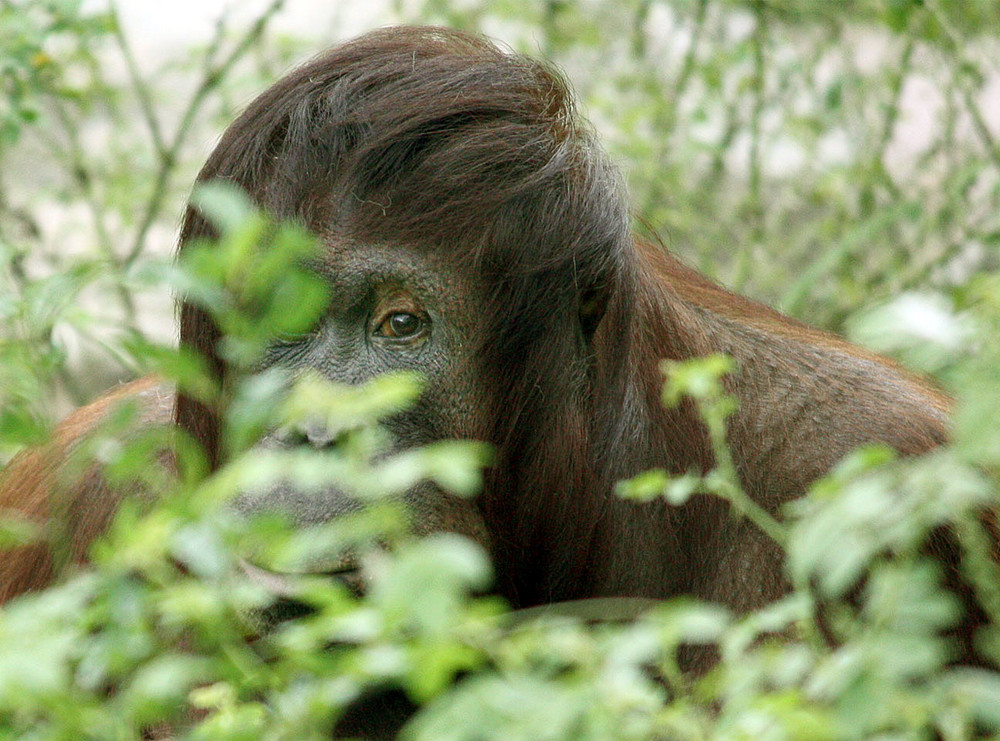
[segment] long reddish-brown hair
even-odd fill
[[[690,404],[666,411],[659,402],[660,358],[681,359],[719,351],[733,354],[742,370],[729,384],[743,404],[731,427],[731,442],[748,492],[771,509],[795,495],[855,445],[879,439],[909,453],[924,450],[944,439],[946,399],[883,360],[726,291],[650,244],[634,240],[622,180],[574,109],[572,97],[558,72],[543,63],[503,51],[482,38],[441,28],[390,28],[363,36],[305,64],[261,95],[227,131],[198,178],[232,181],[271,215],[299,220],[318,234],[444,251],[488,287],[488,314],[476,349],[477,367],[491,389],[485,436],[499,451],[479,504],[493,539],[501,590],[517,605],[605,593],[668,594],[698,590],[705,556],[729,530],[725,506],[705,499],[681,509],[658,503],[639,508],[613,497],[614,481],[656,465],[674,472],[711,467],[713,459],[702,425]],[[226,372],[217,350],[219,331],[201,308],[185,302],[181,312],[181,341],[207,355],[220,377]],[[175,418],[217,458],[219,422],[210,410],[181,395]],[[199,212],[188,209],[180,248],[211,230]],[[807,430],[810,415],[821,421],[816,435]],[[760,594],[779,590],[777,574]],[[774,391],[787,384],[786,398]]]

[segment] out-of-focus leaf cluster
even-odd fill
[[[961,617],[959,602],[942,588],[942,568],[923,548],[930,531],[946,526],[956,534],[962,571],[989,617],[976,640],[984,656],[1000,662],[1000,576],[981,512],[998,503],[997,455],[980,433],[978,417],[960,411],[986,397],[1000,397],[1000,381],[985,364],[1000,305],[993,281],[984,282],[961,313],[936,299],[929,304],[939,315],[930,350],[959,401],[954,444],[925,457],[901,461],[883,449],[859,450],[775,519],[745,497],[725,448],[725,423],[734,406],[720,381],[733,364],[720,356],[667,365],[666,403],[690,397],[702,412],[720,464],[713,472],[674,479],[658,471],[622,484],[620,494],[681,502],[694,493],[720,496],[786,547],[790,595],[747,616],[684,600],[665,602],[638,616],[603,605],[587,611],[571,604],[519,618],[489,596],[490,565],[479,546],[447,533],[413,539],[398,494],[425,478],[460,496],[475,494],[485,458],[481,446],[455,441],[388,456],[377,422],[414,401],[419,382],[408,376],[382,378],[363,388],[339,388],[317,377],[253,373],[268,344],[260,327],[305,332],[324,306],[318,298],[279,320],[281,280],[301,285],[313,244],[309,236],[283,231],[226,194],[211,197],[240,217],[223,221],[218,249],[200,246],[164,273],[229,329],[239,375],[220,388],[172,350],[155,355],[158,373],[200,393],[224,418],[229,441],[222,467],[210,476],[200,452],[174,430],[135,431],[135,409],[116,412],[80,453],[98,456],[110,480],[158,494],[129,498],[92,552],[93,565],[44,592],[19,598],[0,610],[0,731],[23,738],[138,737],[140,729],[168,725],[188,739],[325,738],[347,706],[365,694],[395,686],[420,708],[404,732],[419,741],[483,739],[764,739],[967,738],[1000,731],[1000,676],[994,670],[951,667],[955,649],[946,632]],[[245,517],[228,506],[234,497],[279,481],[293,482],[305,492],[335,484],[366,504],[358,512],[323,525],[297,529],[277,516]],[[322,450],[258,450],[251,445],[267,429],[318,420],[339,431],[338,445]],[[922,326],[930,308],[905,295],[896,307],[867,315],[860,325],[897,345],[907,322]],[[305,566],[348,552],[364,573],[365,594]],[[702,678],[682,672],[682,654],[715,651],[720,663]],[[244,566],[248,561],[270,569],[278,589]],[[272,616],[288,599],[301,607],[285,621]],[[258,268],[272,275],[272,285],[232,277],[254,275]],[[163,465],[163,450],[171,450],[179,476]]]
[[[0,732],[26,738],[137,737],[143,728],[172,722],[195,738],[328,737],[332,723],[352,699],[384,683],[397,683],[421,700],[441,692],[458,673],[480,666],[486,658],[459,637],[483,633],[498,608],[492,601],[469,597],[490,584],[489,562],[478,546],[444,534],[409,543],[407,517],[398,496],[423,479],[431,479],[456,496],[478,491],[484,452],[480,445],[455,440],[390,456],[376,423],[415,399],[419,381],[410,377],[382,377],[363,388],[342,388],[313,375],[296,382],[277,372],[252,373],[269,344],[287,332],[305,331],[326,307],[321,290],[310,300],[291,302],[281,292],[313,285],[307,264],[315,245],[309,236],[270,223],[230,192],[207,189],[198,198],[209,213],[226,213],[216,245],[194,245],[177,265],[161,271],[226,329],[234,376],[221,387],[180,354],[163,348],[145,364],[221,413],[229,442],[223,467],[209,477],[202,453],[176,430],[142,429],[130,404],[111,414],[74,455],[98,457],[109,482],[138,492],[122,504],[108,532],[92,549],[93,567],[82,573],[65,573],[62,585],[14,601],[0,612]],[[269,482],[291,482],[305,492],[334,485],[372,506],[324,526],[297,531],[277,516],[239,517],[229,504],[235,496],[269,487]],[[257,450],[249,447],[269,427],[305,425],[316,414],[340,431],[338,445],[328,450]],[[281,625],[255,640],[276,597],[246,561],[285,568],[280,594],[313,609],[309,617]],[[306,562],[349,550],[371,583],[363,601],[345,584],[330,578],[295,576]],[[193,724],[195,707],[203,709],[204,718]],[[391,557],[383,548],[399,545]]]
[[[1000,386],[994,350],[997,314],[996,282],[985,281],[976,289],[977,301],[961,312],[942,297],[901,296],[894,304],[867,313],[856,322],[868,339],[884,338],[884,351],[908,351],[911,357],[932,359],[934,368],[944,374],[957,406],[953,443],[928,455],[900,461],[890,450],[876,447],[856,451],[814,485],[807,496],[788,505],[779,524],[765,512],[746,508],[726,451],[716,448],[721,467],[707,475],[669,476],[660,470],[620,484],[620,494],[645,501],[659,495],[673,502],[699,492],[723,496],[786,549],[785,573],[793,592],[778,602],[734,621],[715,636],[722,656],[717,668],[669,706],[684,706],[693,697],[719,704],[717,716],[701,705],[682,727],[663,734],[670,738],[881,738],[993,738],[1000,730],[1000,675],[994,669],[954,667],[957,647],[948,632],[965,616],[957,596],[946,589],[942,550],[927,548],[933,533],[950,532],[957,549],[957,568],[988,618],[975,637],[976,648],[993,668],[1000,663],[1000,575],[993,521],[1000,499],[996,441],[983,415],[995,413]],[[709,428],[726,408],[713,403],[724,396],[718,380],[730,367],[710,357],[671,367],[666,396],[686,390],[703,410]]]
[[[263,48],[256,70],[237,69],[257,87],[295,53],[223,33],[186,68],[204,76],[176,132],[148,113],[164,94],[138,69],[126,88],[110,84],[98,50],[121,44],[115,17],[78,2],[0,1],[0,457],[47,439],[57,386],[85,399],[73,361],[67,334],[90,335],[112,323],[139,328],[135,296],[168,283],[203,303],[228,333],[223,352],[247,376],[221,389],[202,361],[132,333],[99,342],[125,368],[156,371],[223,413],[226,465],[210,477],[202,452],[173,430],[134,431],[137,409],[118,409],[78,456],[100,461],[111,480],[160,495],[127,500],[84,571],[64,574],[60,586],[0,607],[0,735],[31,739],[136,738],[144,727],[172,725],[181,737],[208,739],[325,738],[342,709],[363,693],[394,685],[422,707],[406,733],[414,739],[899,739],[1000,737],[1000,678],[994,670],[951,667],[955,646],[941,633],[958,618],[958,603],[941,588],[942,572],[920,547],[932,527],[953,529],[962,570],[990,620],[976,638],[982,654],[1000,663],[1000,576],[979,508],[997,505],[1000,488],[1000,322],[998,152],[988,93],[996,83],[996,3],[683,0],[570,3],[400,3],[386,20],[446,22],[499,35],[566,68],[615,155],[626,160],[639,218],[687,258],[714,276],[938,376],[957,400],[952,445],[926,458],[901,461],[880,449],[858,451],[777,520],[748,501],[721,446],[716,471],[673,478],[658,470],[621,485],[620,494],[681,504],[697,493],[721,496],[786,547],[790,596],[747,616],[684,601],[661,605],[639,619],[593,623],[573,607],[520,621],[481,593],[492,579],[482,550],[452,535],[413,540],[396,494],[424,477],[463,497],[477,490],[486,451],[461,441],[385,457],[377,422],[415,399],[420,382],[405,375],[346,390],[315,377],[253,372],[255,360],[274,337],[306,331],[323,304],[323,290],[300,265],[312,242],[294,227],[271,224],[223,192],[205,193],[202,206],[221,222],[222,245],[195,249],[179,267],[146,258],[152,242],[170,243],[184,185],[177,171],[196,120],[231,118],[231,107],[199,108],[234,70],[226,53]],[[367,502],[363,510],[322,527],[299,530],[276,517],[236,518],[226,504],[246,487],[289,478],[308,488],[335,483]],[[667,401],[694,397],[719,447],[732,406],[719,381],[728,361],[712,358],[668,369]],[[335,453],[254,450],[262,431],[312,420],[343,435]],[[343,552],[357,553],[369,589],[363,599],[337,580],[294,575],[300,566]],[[312,613],[275,625],[267,616],[276,596],[242,566],[246,559],[289,574],[280,589]],[[35,152],[45,152],[61,175],[28,199],[11,186]],[[911,91],[935,98],[926,140],[909,152]],[[694,650],[717,651],[718,668],[698,679],[681,673],[679,654]],[[0,526],[0,546],[47,534],[20,521]],[[61,233],[47,230],[52,202],[82,207]],[[119,132],[95,147],[79,135],[96,123]],[[63,247],[67,233],[86,233],[89,252],[79,256]],[[120,321],[92,308],[97,301],[121,306]]]
[[[99,63],[93,53],[93,43],[112,31],[113,18],[110,14],[83,10],[80,0],[47,0],[40,2],[10,0],[0,3],[0,128],[0,151],[17,141],[24,126],[34,124],[40,116],[40,98],[53,93],[66,101],[83,102],[87,99],[81,92]]]

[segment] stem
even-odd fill
[[[962,68],[972,68],[976,67],[964,52],[967,44],[952,24],[937,0],[925,0],[924,6],[940,25],[950,46],[954,61],[957,61],[957,71],[954,77],[958,82],[966,108],[972,120],[973,126],[995,167],[1000,168],[1000,146],[990,130],[974,98],[975,91],[966,74],[962,72]],[[994,74],[1000,74],[1000,68],[994,62]]]
[[[654,130],[662,132],[659,148],[654,155],[654,161],[661,162],[675,143],[679,104],[690,84],[704,31],[708,4],[708,0],[699,0],[696,8],[690,43],[687,49],[674,85],[669,93],[653,98],[657,102],[656,115],[653,122]],[[664,195],[660,181],[656,181],[649,191],[640,213],[650,213],[656,205],[662,202]],[[641,23],[637,17],[636,24],[637,38],[641,37]],[[645,45],[636,43],[633,48],[644,53]],[[640,12],[649,11],[646,5]]]
[[[993,621],[1000,619],[1000,570],[988,555],[995,550],[993,544],[995,540],[982,521],[965,516],[954,523],[962,553],[961,562],[961,571],[968,581],[974,588],[975,594]]]
[[[92,218],[100,249],[105,259],[114,272],[119,272],[121,266],[114,248],[114,243],[104,219],[104,205],[94,189],[95,177],[80,140],[78,127],[66,111],[63,101],[58,98],[52,98],[53,109],[63,131],[68,145],[68,151],[64,152],[70,161],[70,176],[79,188]],[[125,314],[125,319],[131,326],[135,319],[135,306],[132,297],[121,282],[117,280],[114,283],[114,291]]]
[[[750,249],[743,249],[737,261],[731,283],[734,290],[739,291],[745,286],[753,267],[754,251],[765,239],[763,198],[762,193],[762,152],[763,146],[762,121],[766,100],[766,78],[767,70],[765,50],[767,45],[768,26],[764,3],[759,0],[752,5],[756,22],[751,42],[753,55],[753,69],[751,93],[752,103],[749,125],[750,146],[748,158],[748,189],[746,207],[746,214],[749,225]]]
[[[117,6],[112,4],[110,11],[113,22],[113,32],[120,51],[126,64],[131,87],[139,102],[141,111],[146,122],[156,153],[161,159],[167,155],[167,148],[163,138],[159,120],[156,115],[149,88],[141,74],[130,44],[121,27]]]
[[[235,64],[250,50],[263,34],[272,17],[283,7],[285,0],[273,0],[239,41],[229,54],[220,62],[213,64],[212,59],[222,41],[224,28],[219,27],[211,45],[206,58],[209,63],[200,83],[188,103],[172,139],[159,155],[160,163],[154,183],[153,190],[139,223],[136,234],[124,262],[126,268],[130,267],[142,252],[146,236],[163,204],[179,152],[191,131],[193,122],[208,94],[215,90]]]
[[[727,439],[726,414],[722,413],[719,406],[721,399],[698,401],[701,414],[707,427],[716,462],[715,469],[706,476],[706,480],[711,484],[710,491],[725,500],[742,516],[749,520],[776,543],[785,548],[788,538],[785,526],[769,512],[746,494],[739,482],[739,475]]]
[[[753,4],[756,23],[752,39],[754,66],[752,89],[753,101],[750,123],[749,186],[749,208],[752,221],[752,237],[755,242],[760,242],[763,237],[763,219],[761,189],[761,158],[762,140],[761,123],[765,104],[766,70],[765,48],[767,43],[768,28],[767,19],[763,3],[758,1]]]
[[[636,58],[643,58],[646,53],[646,46],[644,28],[652,4],[652,0],[641,0],[636,10],[632,25],[632,55]]]

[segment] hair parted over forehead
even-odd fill
[[[326,52],[285,77],[255,100],[226,133],[199,176],[199,180],[224,179],[239,185],[256,203],[277,218],[295,218],[320,235],[332,232],[355,237],[470,249],[477,261],[499,259],[506,271],[547,269],[568,260],[603,263],[628,232],[627,207],[619,176],[575,111],[572,96],[560,74],[543,62],[502,50],[486,39],[450,29],[427,27],[399,27],[380,29]],[[181,243],[205,229],[196,214],[189,214]],[[530,264],[520,265],[518,244],[531,243]]]
[[[572,95],[561,75],[546,63],[501,49],[483,37],[437,27],[391,27],[375,31],[330,50],[291,72],[255,99],[225,133],[197,179],[233,182],[275,219],[295,219],[321,237],[434,248],[470,265],[497,294],[493,300],[506,316],[495,316],[499,346],[524,347],[527,335],[544,333],[543,313],[565,311],[582,290],[609,295],[622,287],[632,262],[628,209],[621,177],[575,110]],[[206,354],[221,378],[226,370],[215,349],[220,334],[203,310],[186,302],[181,308],[181,341]],[[177,421],[205,444],[214,459],[217,450],[209,412],[182,395],[177,406]],[[180,249],[197,237],[212,236],[212,229],[197,211],[189,207],[181,233]]]
[[[307,368],[338,382],[359,383],[393,368],[423,370],[426,383],[414,406],[383,421],[394,454],[453,438],[482,440],[494,451],[474,501],[456,499],[431,480],[401,493],[417,532],[440,529],[471,535],[487,546],[494,566],[494,591],[515,609],[567,600],[629,596],[662,599],[685,594],[747,615],[790,592],[780,540],[701,486],[681,504],[658,495],[643,503],[616,496],[616,483],[652,470],[673,476],[707,475],[720,464],[733,471],[749,502],[775,518],[858,446],[879,444],[911,456],[932,450],[949,438],[950,399],[893,363],[726,290],[653,243],[632,238],[621,180],[575,110],[567,86],[553,69],[461,32],[430,28],[388,28],[339,46],[290,73],[256,99],[226,132],[199,177],[230,181],[277,219],[292,219],[315,232],[323,252],[315,262],[333,303],[313,328],[272,358],[293,376]],[[0,470],[0,501],[44,524],[58,501],[68,511],[66,552],[77,558],[107,525],[120,498],[133,490],[155,497],[154,480],[114,483],[68,454],[124,398],[139,404],[138,431],[163,421],[172,402],[175,423],[203,446],[214,469],[220,462],[221,411],[149,378],[86,407],[61,427],[54,442]],[[331,478],[302,488],[294,476],[287,482],[260,481],[241,488],[231,513],[273,512],[293,523],[329,522],[363,503]],[[715,353],[728,354],[735,368],[721,380],[734,404],[725,426],[726,457],[722,461],[695,398],[664,406],[662,360],[682,361]],[[964,607],[965,619],[939,633],[970,667],[989,663],[978,647],[987,615],[965,577],[962,544],[939,522],[929,540],[911,548],[941,565],[938,576]],[[181,342],[204,356],[224,389],[229,379],[218,328],[192,295],[181,307]],[[0,553],[0,600],[48,580],[54,572],[51,548],[40,542],[13,560]],[[281,441],[276,430],[262,431],[261,448],[317,449],[338,444],[309,430]],[[681,669],[700,675],[715,664],[713,647],[698,643],[675,653]],[[396,315],[422,314],[421,332],[408,340],[382,332]],[[200,213],[189,208],[182,232],[181,250],[194,238],[214,236]],[[379,728],[390,706],[360,698]],[[989,509],[978,522],[993,537],[996,513]],[[177,476],[188,479],[188,460],[178,458]]]

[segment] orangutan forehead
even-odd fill
[[[528,254],[522,247],[530,243],[532,266],[586,262],[588,252],[605,253],[628,236],[628,214],[621,179],[573,107],[572,94],[559,74],[543,63],[498,49],[486,40],[440,29],[395,30],[372,34],[332,50],[287,76],[259,97],[229,130],[203,171],[200,179],[221,177],[241,185],[255,201],[278,218],[296,218],[320,233],[335,228],[356,238],[442,247],[515,267]]]
[[[448,252],[416,246],[379,242],[332,239],[324,241],[321,253],[308,262],[308,267],[324,279],[339,302],[351,303],[379,286],[392,285],[411,290],[424,296],[441,296],[461,293],[477,282],[475,272],[467,269]]]

